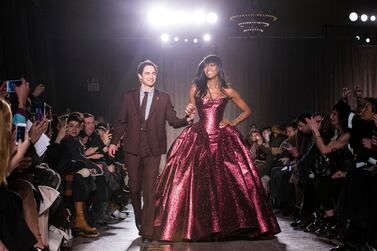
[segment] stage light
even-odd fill
[[[359,40],[361,39],[359,35],[355,36],[356,39]]]
[[[168,17],[169,17],[167,9],[162,6],[157,6],[150,9],[147,14],[147,18],[148,22],[150,25],[155,27],[162,26],[166,25],[168,22]]]
[[[194,38],[193,41],[194,43],[198,43],[198,39],[196,38]]]
[[[351,12],[349,15],[349,19],[353,22],[357,21],[358,17],[358,14],[355,12]]]
[[[366,22],[368,20],[368,16],[366,14],[362,14],[360,18],[362,22]]]
[[[174,41],[177,42],[179,41],[179,37],[175,36],[177,37],[174,37]]]
[[[203,36],[203,40],[207,42],[208,42],[212,39],[211,38],[210,34],[204,34]]]
[[[218,18],[218,17],[215,13],[211,12],[209,14],[208,12],[207,18],[207,22],[211,24],[213,24],[217,22]]]
[[[185,37],[184,42],[186,42],[187,44],[188,40],[187,37],[186,39]]]
[[[370,16],[370,20],[374,22],[375,20],[376,22],[376,17],[377,16],[374,15]]]
[[[169,42],[170,38],[168,34],[162,34],[161,37],[160,36],[162,42],[165,43]]]
[[[203,26],[206,24],[212,24],[216,23],[218,18],[216,14],[212,12],[207,12],[209,11],[199,9],[199,10],[192,10],[177,9],[171,8],[167,6],[161,5],[157,5],[147,10],[147,20],[150,26],[157,28],[168,27],[172,27],[193,26],[191,25],[199,26]]]
[[[366,43],[370,43],[370,38],[366,38],[365,41]]]
[[[206,15],[203,11],[199,10],[198,10],[194,12],[192,18],[194,24],[199,25],[203,25],[206,21]]]

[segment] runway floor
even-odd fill
[[[278,216],[278,220],[282,230],[282,232],[276,236],[277,238],[270,240],[255,240],[251,241],[247,240],[237,241],[209,242],[179,242],[166,244],[166,243],[153,242],[150,244],[143,244],[134,223],[133,213],[131,211],[129,218],[117,224],[98,229],[102,235],[97,239],[92,239],[77,237],[73,240],[73,250],[92,251],[169,251],[208,251],[212,250],[219,251],[226,251],[230,250],[234,251],[243,250],[270,251],[321,251],[329,250],[330,245],[317,239],[315,235],[292,229],[289,225],[290,223],[289,219]]]

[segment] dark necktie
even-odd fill
[[[145,121],[146,108],[147,104],[148,96],[148,92],[144,92],[144,95],[141,106],[141,111],[140,109],[141,113],[140,114],[141,118],[140,118],[142,123],[144,121]]]

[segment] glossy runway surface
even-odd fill
[[[134,223],[133,213],[130,210],[130,216],[125,220],[117,224],[109,226],[104,228],[100,228],[101,236],[97,239],[91,239],[76,237],[73,242],[73,250],[102,251],[157,251],[161,250],[166,251],[210,251],[247,250],[270,251],[301,251],[305,250],[316,251],[328,251],[331,246],[319,240],[312,234],[294,230],[289,226],[290,222],[288,219],[279,216],[278,219],[282,232],[276,236],[277,238],[270,240],[256,240],[250,241],[246,240],[217,242],[187,242],[165,243],[153,242],[149,244],[143,244]],[[132,209],[131,205],[127,206]]]

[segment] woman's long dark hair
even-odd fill
[[[339,122],[339,126],[342,133],[348,131],[348,119],[350,112],[351,114],[351,109],[349,105],[347,103],[342,100],[341,99],[338,103],[333,106],[332,110],[337,111],[338,115]]]
[[[193,81],[196,85],[198,90],[196,96],[202,98],[207,95],[208,90],[207,83],[208,79],[204,72],[204,70],[205,66],[212,63],[216,65],[217,66],[218,74],[217,74],[219,81],[219,86],[220,90],[225,89],[223,88],[228,88],[228,85],[225,80],[222,62],[220,58],[218,56],[214,55],[207,55],[199,64],[197,70],[197,72]]]

